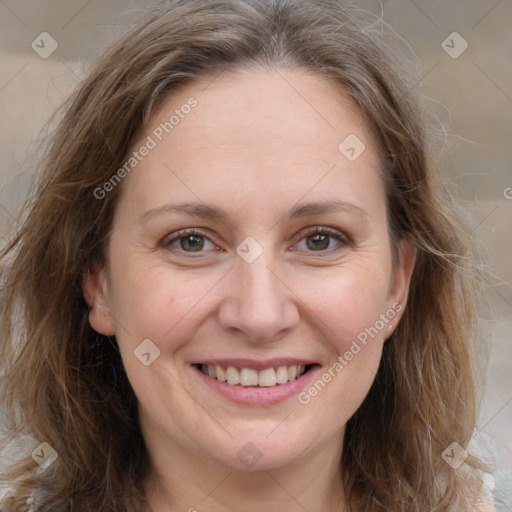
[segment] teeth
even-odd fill
[[[227,380],[228,384],[235,385],[240,384],[240,376],[239,372],[236,368],[232,367],[228,367],[226,372]]]
[[[240,370],[240,381],[241,385],[246,386],[254,386],[258,385],[258,374],[257,370],[244,368]]]
[[[298,378],[305,372],[305,366],[301,365],[286,366],[282,366],[275,368],[270,368],[259,371],[254,369],[229,367],[225,368],[219,366],[209,365],[200,365],[201,371],[206,375],[222,382],[226,382],[231,385],[270,387],[274,387],[278,384],[285,384]]]
[[[217,380],[224,382],[227,380],[227,376],[225,371],[221,367],[217,366],[216,367],[216,376]]]
[[[277,368],[276,377],[276,379],[278,384],[284,384],[288,382],[288,368],[285,366],[281,366]]]
[[[258,381],[259,386],[264,387],[272,387],[276,385],[276,374],[274,368],[271,368],[260,371]]]

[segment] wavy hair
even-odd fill
[[[4,444],[23,435],[48,443],[58,451],[58,459],[43,472],[28,453],[4,470],[1,477],[13,486],[1,510],[28,511],[27,499],[32,496],[39,510],[86,512],[138,512],[146,509],[141,483],[149,468],[148,456],[139,427],[137,401],[127,379],[115,340],[96,333],[88,323],[88,308],[81,291],[84,277],[96,262],[103,262],[120,187],[116,187],[100,201],[93,194],[120,168],[140,128],[148,123],[149,116],[174,90],[198,78],[251,66],[300,69],[335,80],[357,105],[378,148],[387,195],[388,217],[393,248],[405,237],[413,241],[417,252],[407,308],[392,337],[386,342],[377,376],[364,402],[347,424],[342,457],[344,484],[351,510],[373,512],[449,511],[463,509],[474,485],[461,471],[450,468],[440,455],[454,440],[466,448],[475,428],[475,388],[471,349],[477,327],[472,263],[464,232],[444,191],[432,158],[433,125],[420,96],[417,77],[404,62],[401,42],[381,20],[337,0],[171,0],[152,10],[107,48],[66,104],[37,172],[38,180],[27,204],[24,220],[2,252],[0,358],[2,367],[1,398],[8,435]],[[466,467],[480,467],[477,459],[468,458]]]

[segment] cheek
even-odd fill
[[[180,395],[181,386],[176,386],[175,357],[189,342],[204,314],[204,305],[201,299],[206,299],[205,294],[215,283],[214,278],[186,275],[182,272],[170,272],[168,268],[158,265],[149,266],[134,262],[124,265],[119,265],[112,274],[112,281],[116,283],[114,298],[114,313],[118,327],[116,334],[125,370],[134,391],[146,408],[153,411],[161,411],[163,422],[166,414],[159,393],[155,393],[155,389],[165,390],[165,396],[169,403],[179,403],[188,399]],[[145,366],[143,354],[149,353],[150,362],[149,366]]]
[[[334,271],[331,276],[325,276],[316,281],[316,286],[303,280],[298,295],[304,298],[304,302],[314,317],[318,318],[318,325],[332,346],[340,354],[350,349],[352,341],[358,339],[364,341],[365,336],[370,330],[374,338],[382,338],[385,334],[385,329],[379,316],[385,312],[387,303],[389,282],[389,275],[384,265],[355,262]],[[375,332],[375,325],[379,333]]]
[[[204,303],[208,303],[208,290],[212,289],[220,276],[216,273],[199,275],[193,272],[182,270],[171,271],[165,263],[157,262],[148,265],[142,256],[122,262],[112,271],[112,282],[116,283],[113,295],[113,312],[120,327],[119,332],[120,342],[132,348],[146,338],[151,340],[164,352],[174,351],[186,342],[187,335],[190,335],[192,327],[198,325],[198,316],[204,309]]]
[[[321,332],[324,346],[329,354],[329,359],[310,386],[299,397],[300,403],[310,407],[330,425],[332,432],[347,422],[360,406],[367,395],[374,380],[380,363],[385,336],[390,320],[385,316],[388,281],[379,273],[368,273],[366,268],[364,273],[342,273],[320,292],[310,294],[308,306],[317,320],[316,325]]]

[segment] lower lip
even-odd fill
[[[232,401],[242,405],[272,405],[283,401],[291,397],[298,395],[312,377],[320,367],[316,365],[296,380],[283,384],[278,384],[272,387],[248,387],[240,385],[231,385],[226,382],[222,382],[206,375],[198,368],[194,366],[193,368],[201,379],[212,389],[224,397]]]

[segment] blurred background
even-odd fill
[[[448,144],[440,156],[447,187],[458,199],[468,216],[468,232],[483,244],[488,253],[487,300],[482,306],[482,319],[490,351],[481,354],[486,369],[486,385],[481,391],[481,408],[475,442],[469,451],[478,451],[496,471],[497,510],[512,510],[512,267],[512,79],[512,0],[382,0],[365,0],[356,3],[386,20],[418,56],[422,79],[418,84],[429,99],[436,114],[448,129]],[[37,160],[36,150],[42,141],[41,131],[50,116],[83,77],[98,52],[147,6],[157,2],[126,0],[0,0],[0,243],[16,224],[20,207],[25,198]]]

